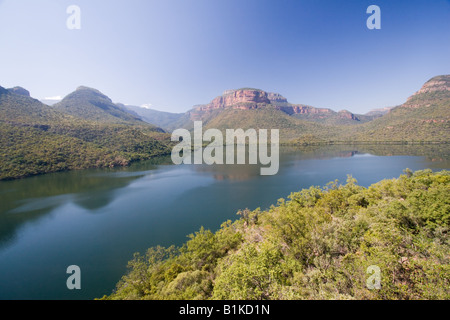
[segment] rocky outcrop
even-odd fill
[[[450,94],[450,75],[441,75],[443,76],[438,76],[431,79],[424,84],[421,89],[408,98],[405,104],[402,105],[402,107],[409,108],[418,108],[424,105],[423,101],[420,101],[423,94],[427,94],[434,93],[438,94],[442,98],[447,98]],[[431,97],[426,97],[427,101]]]
[[[332,113],[332,110],[323,108],[316,108],[305,105],[293,105],[288,103],[287,99],[278,93],[267,92],[257,89],[246,88],[242,89],[225,91],[222,96],[217,97],[208,104],[194,107],[193,114],[197,115],[201,113],[221,109],[231,108],[232,109],[241,109],[245,110],[256,109],[265,106],[270,105],[290,115],[295,114],[311,114]]]
[[[268,93],[258,89],[244,88],[242,89],[225,91],[222,96],[217,97],[209,103],[204,105],[195,106],[190,113],[191,120],[201,120],[203,116],[210,114],[217,110],[228,109],[233,109],[248,110],[255,109],[272,104],[268,97]]]
[[[431,79],[424,84],[421,89],[408,98],[406,102],[399,107],[406,108],[415,109],[423,107],[429,107],[434,100],[438,100],[447,99],[450,97],[450,75],[445,75],[441,76],[438,76]]]
[[[247,109],[253,109],[257,108],[259,104],[270,104],[267,92],[261,90],[255,89],[241,89],[237,90],[231,90],[225,91],[224,95],[215,98],[212,102],[207,105],[207,108],[212,109],[224,108]]]
[[[426,82],[419,91],[416,92],[412,97],[416,96],[417,95],[439,91],[446,92],[446,91],[450,91],[450,76],[446,75],[448,76],[441,76],[435,77]]]
[[[338,112],[338,116],[343,119],[347,119],[352,120],[359,121],[359,120],[354,114],[349,111],[345,110],[342,110]]]
[[[267,96],[270,101],[271,104],[276,105],[287,105],[288,103],[287,99],[281,95],[277,93],[273,93],[269,92],[268,94],[267,92]]]
[[[337,121],[343,120],[344,121],[361,121],[358,117],[350,112],[345,110],[337,112],[327,108],[316,108],[311,106],[300,104],[290,104],[285,97],[277,93],[263,91],[263,90],[248,88],[243,88],[236,90],[227,90],[221,96],[217,97],[208,104],[196,106],[190,111],[189,116],[192,121],[203,120],[213,117],[222,110],[229,109],[249,110],[267,107],[277,109],[291,116],[312,121],[324,121],[328,119],[334,119]]]

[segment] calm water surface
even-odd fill
[[[450,168],[448,147],[428,146],[413,147],[399,146],[329,146],[301,149],[283,148],[280,157],[280,170],[276,176],[259,176],[259,166],[239,165],[186,165],[178,166],[170,165],[170,159],[158,159],[159,164],[154,162],[140,163],[129,168],[112,170],[89,170],[45,175],[21,180],[0,182],[0,299],[91,299],[111,293],[117,283],[126,271],[126,265],[135,252],[145,252],[147,248],[156,245],[182,245],[187,235],[196,231],[202,226],[212,230],[219,228],[221,223],[229,219],[235,220],[238,209],[267,208],[291,193],[313,185],[320,186],[337,179],[344,183],[348,173],[357,179],[360,185],[367,186],[382,179],[398,177],[406,167],[415,170],[427,168],[437,171]],[[66,286],[67,277],[66,270],[69,265],[78,265],[81,269],[81,290],[68,290]]]

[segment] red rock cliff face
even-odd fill
[[[268,93],[264,91],[256,89],[241,89],[237,90],[229,90],[225,91],[223,95],[216,98],[206,105],[202,105],[195,107],[191,114],[191,120],[201,120],[202,116],[203,116],[212,112],[219,109],[238,109],[245,110],[256,109],[262,107],[271,103],[271,102],[268,98]]]
[[[214,99],[212,102],[205,106],[208,109],[228,108],[247,109],[254,109],[258,107],[258,104],[270,104],[267,92],[259,90],[249,89],[241,89],[239,90],[230,90],[225,92],[225,94]]]
[[[305,105],[295,105],[288,103],[287,99],[277,93],[271,93],[256,89],[247,89],[229,90],[225,91],[222,96],[217,97],[209,103],[195,107],[191,114],[191,120],[200,120],[205,115],[221,109],[235,109],[248,110],[260,108],[269,105],[290,115],[297,114],[306,114],[325,115],[323,116],[334,112],[332,110],[324,108],[316,108]],[[346,113],[344,117],[348,116]],[[351,113],[349,117],[353,116]]]
[[[316,108],[304,105],[292,105],[288,103],[287,99],[277,93],[270,93],[256,89],[240,89],[238,90],[226,90],[222,96],[217,97],[208,104],[199,106],[195,108],[196,111],[201,112],[227,108],[238,109],[255,109],[269,104],[282,111],[290,115],[295,114],[307,114],[311,113],[315,114],[332,112],[330,109]]]
[[[416,108],[428,105],[423,103],[425,102],[415,99],[420,97],[422,94],[433,93],[438,93],[442,96],[449,97],[450,93],[450,74],[445,76],[438,76],[431,79],[424,84],[421,89],[408,98],[406,102],[401,106],[408,108]]]

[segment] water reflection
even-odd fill
[[[32,223],[40,219],[65,203],[72,202],[88,210],[98,209],[108,205],[114,198],[113,190],[124,188],[132,182],[145,174],[145,171],[133,174],[126,171],[108,169],[106,170],[89,170],[50,174],[18,180],[0,182],[0,246],[10,242],[14,239],[16,232],[23,224]],[[154,165],[150,165],[149,170],[156,168]]]
[[[171,165],[170,156],[134,164],[128,168],[103,169],[88,170],[51,174],[19,180],[0,182],[0,247],[9,244],[14,240],[18,230],[25,225],[38,221],[68,203],[83,209],[87,212],[95,214],[108,212],[112,203],[122,196],[122,192],[135,192],[137,197],[148,198],[151,190],[152,199],[163,199],[172,194],[172,212],[185,210],[184,206],[188,205],[195,210],[202,210],[198,205],[198,188],[203,188],[202,194],[219,202],[216,189],[209,189],[210,181],[234,183],[233,187],[228,190],[229,184],[222,185],[224,205],[239,196],[258,200],[258,184],[269,182],[283,192],[291,192],[287,179],[291,176],[298,176],[305,183],[317,184],[316,175],[327,170],[339,171],[339,168],[322,168],[319,160],[339,158],[345,159],[363,155],[390,156],[411,155],[424,157],[424,166],[435,170],[449,168],[449,145],[357,145],[335,145],[331,146],[280,147],[280,171],[276,176],[263,178],[260,174],[261,165],[188,165],[179,167]],[[194,175],[206,178],[195,182]],[[255,179],[251,187],[244,183]],[[267,196],[275,190],[267,189]],[[157,207],[158,202],[152,202],[153,206]],[[201,183],[194,188],[196,182]],[[144,200],[135,198],[137,202]],[[335,162],[328,165],[335,166]],[[310,177],[310,181],[304,177]]]

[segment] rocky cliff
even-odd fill
[[[222,96],[217,97],[208,104],[198,107],[199,110],[208,110],[228,108],[239,109],[255,109],[264,105],[270,104],[271,102],[268,97],[268,93],[264,91],[256,89],[240,89],[236,90],[226,90]]]
[[[209,113],[215,110],[226,109],[236,109],[247,110],[256,109],[269,106],[282,111],[288,115],[303,114],[312,114],[316,115],[321,114],[330,114],[335,112],[330,109],[313,107],[299,104],[295,105],[288,102],[287,99],[278,93],[266,92],[262,90],[249,88],[244,88],[242,89],[225,91],[222,96],[217,97],[208,104],[195,107],[191,113],[192,116],[197,119],[204,113]],[[352,114],[348,115],[347,112],[342,117],[356,119],[356,117]]]
[[[443,76],[438,76],[431,79],[424,84],[421,89],[414,94],[409,99],[413,98],[415,96],[426,93],[439,92],[445,92],[450,91],[450,77],[447,75]]]

